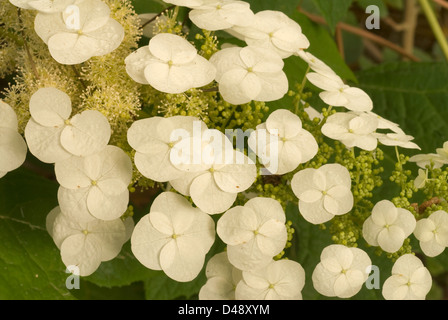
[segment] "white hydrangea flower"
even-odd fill
[[[178,6],[182,6],[186,7],[193,8],[200,6],[203,4],[203,0],[163,0],[164,2]]]
[[[307,74],[307,79],[313,84],[324,91],[319,94],[320,98],[327,104],[331,106],[344,107],[352,111],[371,111],[373,107],[373,103],[370,97],[361,89],[349,86],[345,84],[340,77],[335,74],[327,72],[324,74],[314,72]]]
[[[71,216],[65,214],[57,207],[51,211],[47,217],[47,228],[55,243],[60,250],[63,263],[67,266],[72,265],[79,267],[81,276],[87,276],[95,272],[102,262],[114,259],[119,253],[124,243],[128,240],[126,227],[124,222],[120,218],[108,221],[93,218],[80,221]]]
[[[386,119],[375,113],[371,111],[367,111],[369,112],[365,112],[369,115],[376,117],[378,121],[378,129],[388,129],[396,133],[403,133],[403,131],[399,126],[399,125],[391,121]]]
[[[299,210],[303,217],[309,222],[315,224],[321,224],[330,220],[336,215],[343,215],[350,211],[353,207],[354,199],[351,190],[351,180],[349,171],[343,166],[339,164],[329,164],[323,166],[318,169],[308,168],[300,171],[295,174],[291,182],[291,187],[294,193],[299,199]]]
[[[202,130],[206,129],[206,125],[197,118],[185,116],[176,116],[168,118],[155,117],[139,120],[133,123],[127,132],[128,142],[132,148],[136,150],[134,161],[137,168],[144,176],[152,180],[160,182],[164,182],[181,178],[186,173],[178,169],[171,163],[170,156],[171,151],[179,141],[174,141],[172,136],[176,130],[184,130],[192,136],[194,129],[194,123],[200,124]]]
[[[414,187],[418,189],[420,189],[424,187],[429,179],[428,178],[428,170],[419,169],[418,172],[418,176],[414,181]]]
[[[416,144],[411,141],[415,138],[413,136],[407,135],[400,129],[398,129],[402,132],[394,133],[376,133],[375,136],[378,140],[378,141],[384,145],[389,146],[397,146],[403,148],[412,149],[416,149],[421,150],[421,148]]]
[[[232,144],[226,136],[219,131],[208,129],[203,132],[202,137],[195,136],[182,140],[175,145],[176,152],[172,151],[171,155],[183,154],[183,162],[175,163],[172,162],[175,167],[187,173],[187,174],[178,179],[169,181],[174,188],[182,194],[191,197],[195,205],[205,212],[211,214],[218,214],[223,212],[230,208],[237,198],[237,194],[246,190],[252,185],[256,178],[257,174],[255,163],[242,153],[234,150]]]
[[[23,9],[30,9],[37,10],[41,12],[48,13],[62,12],[70,5],[74,4],[77,0],[19,0],[9,0],[12,4]]]
[[[413,156],[409,159],[409,162],[416,162],[417,165],[421,168],[426,169],[427,165],[435,169],[443,167],[446,164],[448,164],[448,159],[444,159],[440,154],[429,153],[431,154],[421,154]]]
[[[362,231],[364,239],[372,246],[380,246],[385,252],[393,253],[399,250],[403,244],[404,240],[413,232],[416,226],[416,220],[410,211],[402,208],[397,208],[391,201],[383,200],[376,204],[372,210],[371,216],[365,220]]]
[[[16,114],[12,108],[7,104],[1,101],[0,102],[0,174],[0,178],[7,174],[9,172],[16,169],[22,165],[26,159],[27,149],[26,143],[22,137],[18,132],[18,122]]]
[[[432,286],[432,280],[430,272],[428,270],[418,258],[411,254],[406,254],[397,259],[392,269],[392,274],[384,283],[382,291],[383,297],[387,300],[424,300],[426,296],[429,292]]]
[[[234,267],[229,261],[226,252],[222,252],[212,257],[207,264],[206,271],[207,283],[199,290],[199,300],[235,300],[235,291],[237,284],[242,280],[242,271]]]
[[[351,248],[341,245],[331,245],[323,249],[320,262],[313,271],[312,278],[314,287],[319,293],[328,297],[350,298],[358,293],[367,279],[370,272],[372,262],[368,255],[362,250],[358,248]]]
[[[51,55],[58,63],[69,65],[80,64],[95,56],[103,56],[115,50],[121,43],[124,37],[124,28],[115,20],[110,17],[110,9],[108,5],[99,0],[85,0],[81,1],[77,1],[75,5],[79,10],[79,21],[74,21],[74,14],[68,14],[60,12],[52,13],[38,13],[36,17],[34,26],[37,34],[48,46]]]
[[[230,28],[234,26],[248,26],[252,24],[254,19],[254,14],[250,8],[250,4],[244,1],[228,0],[202,0],[202,4],[199,6],[195,6],[192,11],[190,11],[189,16],[190,20],[197,26],[202,29],[211,30],[211,31],[222,30]]]
[[[111,134],[111,129],[107,118],[98,111],[88,110],[74,116],[70,120],[70,115],[72,111],[71,102],[69,97],[66,93],[54,88],[41,88],[30,98],[30,111],[31,117],[25,129],[25,137],[31,153],[43,162],[52,163],[66,159],[73,155],[80,156],[86,156],[98,152],[108,144]]]
[[[271,260],[270,264],[260,269],[244,271],[242,275],[243,279],[237,286],[236,291],[236,300],[302,300],[302,290],[305,284],[305,272],[302,266],[297,262],[290,260],[283,260],[275,261]]]
[[[430,257],[434,257],[440,255],[448,245],[448,213],[442,210],[440,210],[433,213],[426,219],[422,219],[418,221],[415,229],[414,234],[420,242],[420,246],[424,254]]]
[[[196,48],[189,42],[185,39],[177,35],[166,33],[160,33],[151,39],[148,46],[142,47],[128,56],[125,60],[127,73],[135,81],[142,84],[148,84],[162,92],[175,94],[184,92],[192,88],[202,87],[208,84],[214,80],[216,73],[215,67],[207,60],[198,54]]]
[[[78,157],[74,156],[64,161],[56,162],[55,167],[56,177],[61,186],[65,189],[59,191],[58,197],[61,207],[67,208],[67,214],[72,215],[76,215],[76,211],[80,210],[79,214],[85,216],[85,208],[87,207],[89,213],[98,219],[107,220],[113,220],[120,217],[127,209],[129,198],[129,192],[127,188],[131,181],[132,175],[132,162],[126,153],[120,148],[113,146],[106,146],[103,150],[95,154],[85,157]]]
[[[230,263],[240,270],[252,270],[261,268],[269,264],[273,257],[280,253],[284,248],[287,240],[286,219],[285,214],[279,202],[270,198],[257,197],[250,200],[243,206],[237,206],[227,211],[220,219],[217,224],[217,232],[219,236],[227,245],[227,252]]]
[[[278,109],[270,114],[266,122],[258,126],[256,131],[251,134],[248,141],[249,146],[260,158],[261,163],[265,165],[268,169],[274,169],[270,173],[281,175],[293,171],[302,163],[310,161],[318,152],[318,145],[312,134],[302,128],[302,123],[299,117],[288,110],[284,109]],[[276,166],[273,164],[275,160]]]
[[[310,69],[317,73],[324,75],[328,74],[332,75],[336,75],[334,71],[324,62],[316,57],[312,54],[303,50],[301,50],[296,54],[309,65]]]
[[[294,54],[298,54],[301,50],[306,49],[310,46],[310,42],[302,32],[300,25],[285,14],[279,11],[265,10],[257,13],[253,22],[246,26],[234,26],[227,32],[245,41],[250,46],[267,48],[276,51],[283,59],[289,57]]]
[[[347,148],[357,147],[364,150],[371,151],[376,150],[378,143],[378,141],[375,135],[375,132],[378,126],[378,122],[377,118],[364,113],[358,114],[351,112],[346,113],[337,113],[330,116],[322,128],[322,133],[329,138],[341,141]]]
[[[155,270],[162,270],[171,278],[180,282],[187,282],[196,278],[203,266],[206,253],[210,250],[215,238],[215,224],[211,217],[197,208],[193,208],[187,200],[180,195],[170,192],[164,192],[155,199],[148,214],[143,217],[136,225],[131,239],[132,251],[136,258],[147,268]]]
[[[443,148],[440,148],[436,149],[437,154],[445,161],[448,162],[448,141],[444,143]]]
[[[244,48],[237,47],[227,48],[215,53],[210,60],[217,68],[216,80],[219,84],[219,90],[224,100],[232,104],[242,104],[250,102],[251,100],[262,101],[273,101],[281,98],[288,92],[288,80],[283,70],[284,62],[274,51],[264,48],[249,46]]]

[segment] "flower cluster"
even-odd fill
[[[407,158],[399,154],[398,148],[421,149],[398,125],[373,113],[373,102],[365,91],[345,83],[326,63],[307,51],[311,45],[298,23],[281,12],[268,10],[254,13],[247,2],[236,0],[170,0],[165,2],[189,8],[188,17],[203,32],[192,38],[203,43],[199,51],[177,18],[178,6],[171,13],[142,15],[143,21],[150,22],[142,31],[150,39],[148,45],[136,48],[142,25],[129,10],[127,2],[92,0],[9,0],[14,5],[36,13],[30,38],[39,49],[26,54],[43,60],[51,56],[56,67],[36,69],[31,59],[32,86],[23,90],[23,101],[10,91],[21,119],[26,121],[24,128],[25,143],[18,131],[18,120],[13,108],[0,101],[0,177],[20,166],[25,160],[27,149],[42,162],[53,164],[59,188],[57,196],[59,205],[47,215],[47,229],[60,251],[63,264],[79,266],[82,277],[94,273],[101,263],[116,258],[125,242],[130,240],[132,253],[147,268],[162,271],[170,278],[180,282],[193,281],[205,266],[207,281],[199,292],[199,299],[301,299],[307,271],[298,262],[286,259],[285,250],[291,246],[293,230],[285,214],[286,203],[293,202],[306,222],[326,228],[325,223],[331,222],[335,243],[326,247],[312,273],[312,283],[316,291],[328,297],[351,298],[359,292],[371,271],[372,261],[365,251],[357,247],[362,236],[369,246],[375,246],[397,259],[382,291],[385,299],[424,299],[432,284],[431,275],[419,259],[406,252],[411,234],[418,238],[422,252],[430,258],[441,254],[448,245],[448,170],[441,170],[448,161],[448,142],[434,154],[417,155],[408,160],[420,165],[419,176],[411,181],[404,167]],[[383,154],[379,146],[395,146],[398,161],[391,179],[402,186],[401,197],[372,203],[373,190],[381,184]],[[164,189],[137,224],[126,213],[129,207],[129,189],[146,184]],[[296,96],[289,88],[284,59],[291,57],[303,60],[309,67]],[[328,107],[320,112],[308,105],[307,82],[319,88],[319,97]],[[213,31],[222,30],[244,42],[246,47],[220,46]],[[435,205],[411,205],[409,200],[418,189],[438,200]],[[264,103],[282,99],[288,93],[295,98],[293,107],[276,108],[263,120],[270,107]],[[205,261],[218,236],[227,249]],[[54,84],[39,80],[39,73],[50,74],[56,69],[59,80]],[[247,145],[241,146],[232,134],[242,129],[253,129],[242,136]]]

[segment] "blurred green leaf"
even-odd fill
[[[334,34],[337,23],[344,20],[351,5],[353,0],[340,0],[336,1],[320,0],[312,0],[319,9],[323,17],[324,17],[328,24],[332,33]]]
[[[45,224],[47,215],[57,204],[56,196],[58,185],[24,169],[20,169],[8,174],[0,180],[0,299],[42,299],[46,300],[63,299],[74,299],[71,293],[65,286],[68,275],[62,262],[59,251],[46,230]]]
[[[444,63],[421,63],[400,62],[381,65],[358,73],[360,85],[371,97],[374,103],[374,111],[384,117],[399,124],[406,133],[415,137],[415,141],[422,149],[423,153],[435,152],[436,148],[440,147],[448,138],[448,65]]]
[[[256,13],[260,11],[267,10],[276,10],[281,11],[286,14],[289,15],[295,12],[297,8],[300,4],[302,0],[283,0],[279,1],[265,0],[244,0],[250,3],[252,11]]]

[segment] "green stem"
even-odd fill
[[[448,42],[446,37],[444,33],[436,16],[434,11],[429,2],[429,0],[419,0],[421,6],[424,12],[433,32],[444,54],[446,59],[448,60]]]
[[[295,114],[299,113],[298,112],[299,106],[301,102],[301,96],[303,92],[305,86],[307,82],[307,74],[308,74],[310,70],[310,66],[308,66],[308,67],[303,78],[298,96],[299,100],[295,107]]]

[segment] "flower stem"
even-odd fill
[[[448,42],[446,37],[442,29],[433,9],[430,4],[428,0],[419,0],[421,6],[424,12],[433,32],[444,54],[446,59],[448,60]]]

